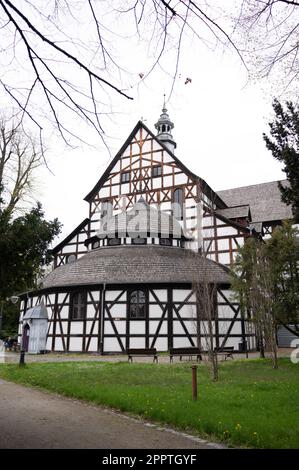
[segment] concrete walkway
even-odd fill
[[[173,430],[164,428],[97,406],[92,405],[79,401],[44,392],[0,380],[0,449],[100,449],[215,449],[224,447]]]
[[[106,355],[102,356],[98,354],[86,353],[77,354],[71,353],[49,353],[47,354],[26,354],[25,360],[29,363],[36,362],[54,362],[77,361],[93,361],[116,362],[123,361],[127,363],[128,359],[127,355]],[[0,356],[0,362],[9,363],[19,363],[20,353],[6,352],[4,355]],[[278,348],[278,357],[290,357],[293,348]],[[170,363],[168,354],[159,355],[159,363]],[[134,358],[134,362],[152,362],[152,358],[143,357],[137,358]],[[248,355],[248,359],[252,359],[259,358],[259,352],[250,352]],[[245,354],[233,353],[235,359],[239,360],[242,359],[246,360]],[[174,363],[179,362],[179,358],[174,358]],[[207,358],[204,354],[202,359],[207,360]]]

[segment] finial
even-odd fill
[[[163,104],[163,108],[162,111],[165,112],[167,111],[166,106],[166,95],[164,92],[163,96],[164,98],[163,102],[164,100]]]

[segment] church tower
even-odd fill
[[[155,125],[155,127],[157,130],[157,138],[160,142],[161,141],[173,154],[176,147],[176,144],[171,133],[172,129],[174,128],[174,124],[173,123],[170,119],[165,106],[165,100],[162,111],[162,113],[159,119]]]

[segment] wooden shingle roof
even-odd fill
[[[118,214],[106,219],[101,225],[99,230],[96,234],[98,238],[113,237],[117,236],[122,237],[128,236],[133,237],[161,236],[166,238],[187,239],[192,239],[192,236],[185,231],[177,220],[171,215],[148,204],[141,198],[130,210]]]
[[[222,284],[229,284],[229,269],[194,252],[186,249],[153,245],[135,246],[124,245],[113,247],[103,247],[91,251],[76,261],[57,268],[43,279],[43,288],[48,288],[64,286],[111,284],[150,283],[189,283],[205,281]]]
[[[292,218],[292,214],[291,207],[282,202],[281,195],[278,185],[278,181],[265,183],[219,191],[218,194],[228,207],[239,205],[249,205],[250,207],[252,222],[266,222],[283,220]],[[287,179],[280,182],[284,185],[288,184]]]

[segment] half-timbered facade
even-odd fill
[[[259,220],[261,199],[253,200],[253,192],[247,191],[248,198],[235,196],[239,191],[230,190],[217,193],[203,180],[187,169],[174,153],[176,146],[171,133],[173,125],[164,106],[156,127],[158,132],[155,136],[140,120],[122,147],[97,183],[85,198],[89,206],[88,217],[64,240],[53,251],[55,269],[45,278],[40,291],[27,293],[22,299],[19,336],[23,333],[22,315],[30,308],[43,302],[48,311],[47,349],[55,351],[76,351],[110,353],[123,352],[128,348],[154,347],[162,351],[174,347],[198,345],[205,350],[207,333],[206,319],[198,297],[200,290],[198,286],[208,282],[213,288],[215,309],[213,321],[215,347],[232,346],[237,350],[243,348],[252,349],[256,346],[253,325],[242,317],[230,289],[229,267],[239,246],[250,236],[261,236],[290,215],[287,208],[279,201],[278,213],[271,209],[271,215],[264,208],[264,220]],[[272,196],[279,190],[272,185]]]

